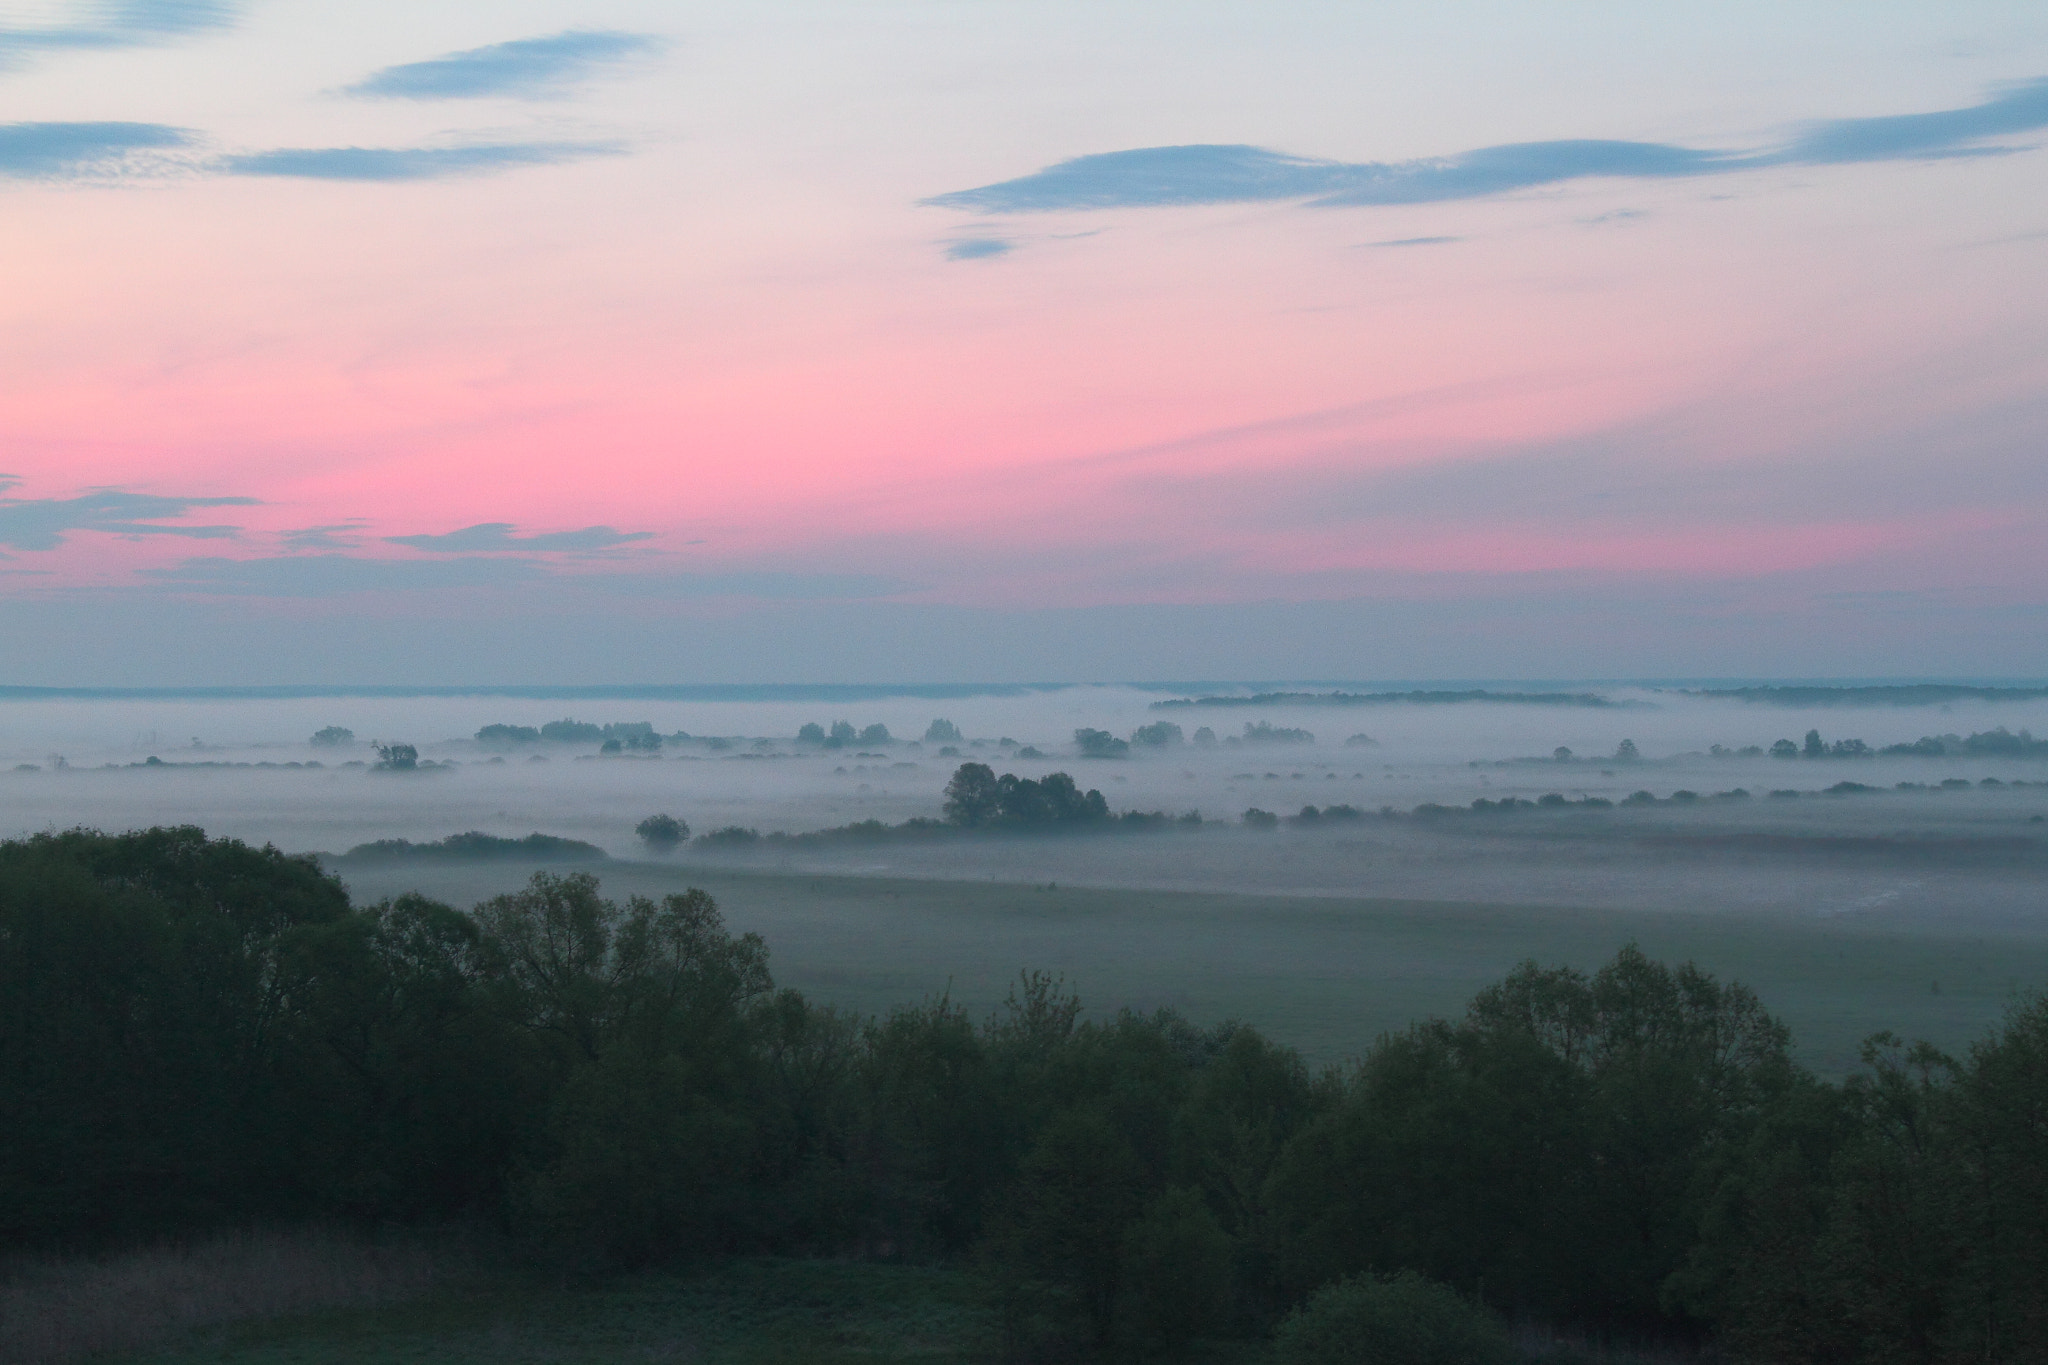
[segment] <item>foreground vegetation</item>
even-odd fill
[[[1583,1335],[1774,1360],[2028,1360],[2048,1326],[2048,1004],[2021,1003],[2001,1031],[1958,1060],[1880,1036],[1859,1075],[1829,1084],[1793,1063],[1787,1030],[1746,990],[1626,949],[1594,975],[1527,965],[1478,995],[1461,1019],[1428,1021],[1378,1040],[1352,1068],[1313,1075],[1298,1055],[1240,1024],[1201,1028],[1169,1012],[1088,1019],[1053,980],[1030,974],[994,1016],[977,1020],[946,997],[860,1019],[774,989],[761,940],[731,933],[702,891],[612,903],[590,876],[545,876],[465,913],[414,894],[359,908],[314,863],[177,828],[119,836],[74,832],[0,845],[0,1235],[10,1252],[79,1252],[256,1223],[490,1228],[551,1274],[591,1275],[764,1253],[938,1269],[972,1281],[988,1333],[975,1352],[1026,1358],[1188,1354],[1276,1337],[1276,1351],[1312,1350],[1321,1321],[1438,1313],[1444,1285],[1474,1314]]]

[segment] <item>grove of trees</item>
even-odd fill
[[[590,875],[547,876],[465,911],[414,894],[359,907],[314,862],[177,827],[114,835],[78,830],[0,843],[0,1252],[100,1248],[256,1221],[479,1222],[572,1269],[742,1252],[957,1261],[979,1267],[1020,1355],[1178,1354],[1195,1338],[1273,1336],[1279,1362],[1357,1359],[1362,1342],[1437,1342],[1444,1360],[1498,1360],[1500,1320],[1772,1362],[2025,1362],[2048,1351],[2048,1002],[2019,1000],[2002,1028],[1957,1058],[1879,1034],[1858,1075],[1830,1082],[1797,1065],[1786,1029],[1744,988],[1625,948],[1595,973],[1526,964],[1479,993],[1465,1013],[1361,1043],[1356,1063],[1320,1072],[1244,1023],[1199,1025],[1170,1011],[1087,1014],[1058,981],[1026,973],[1003,1009],[980,1019],[944,995],[863,1018],[774,987],[767,944],[729,930],[704,892],[611,901]]]

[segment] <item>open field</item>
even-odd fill
[[[1240,1017],[1323,1063],[1354,1056],[1376,1035],[1422,1016],[1458,1012],[1472,993],[1524,958],[1592,968],[1632,939],[1657,958],[1694,960],[1717,975],[1746,982],[1793,1028],[1801,1058],[1829,1074],[1853,1067],[1861,1038],[1880,1028],[1960,1049],[1996,1021],[2014,992],[2048,985],[2048,929],[2016,915],[1938,917],[1883,908],[1825,917],[1725,910],[1605,909],[1322,896],[1266,896],[871,876],[809,875],[655,863],[614,863],[598,869],[608,896],[655,895],[699,885],[717,897],[732,927],[764,935],[778,982],[850,1009],[872,1012],[947,990],[978,1012],[998,1005],[1020,968],[1059,972],[1092,1010],[1173,1006],[1201,1023]],[[526,881],[531,864],[354,869],[345,875],[358,902],[414,889],[462,906]]]
[[[650,1274],[573,1287],[530,1276],[506,1275],[397,1306],[340,1310],[230,1327],[188,1338],[173,1347],[120,1358],[124,1365],[591,1365],[797,1365],[926,1365],[991,1358],[995,1344],[993,1316],[972,1280],[949,1270],[822,1261],[744,1261],[697,1274]]]

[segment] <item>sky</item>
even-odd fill
[[[1062,3],[289,2],[0,0],[0,683],[69,685],[1228,678],[2043,677],[2048,665],[2048,15],[2039,4]]]

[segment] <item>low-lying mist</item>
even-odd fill
[[[922,877],[1661,908],[1781,908],[1802,913],[1899,912],[2023,915],[2036,901],[2048,790],[2048,747],[2020,741],[2048,728],[2048,698],[1960,698],[1897,706],[1783,705],[1632,687],[1573,688],[1538,701],[1426,693],[1396,700],[1279,699],[1260,704],[1181,704],[1196,694],[1125,686],[1072,686],[946,698],[558,701],[496,696],[14,700],[0,703],[0,834],[85,825],[117,830],[173,821],[295,851],[341,852],[378,841],[428,842],[471,831],[517,839],[536,832],[634,858]],[[644,844],[634,830],[649,814],[673,814],[698,836],[727,828],[790,835],[855,824],[939,818],[947,780],[969,760],[1029,779],[1064,771],[1116,812],[1200,813],[1201,826],[1044,839],[1003,836],[803,843],[684,842],[670,852]],[[1281,817],[1268,829],[1244,822],[1248,809]],[[1304,807],[1345,817],[1302,821]]]

